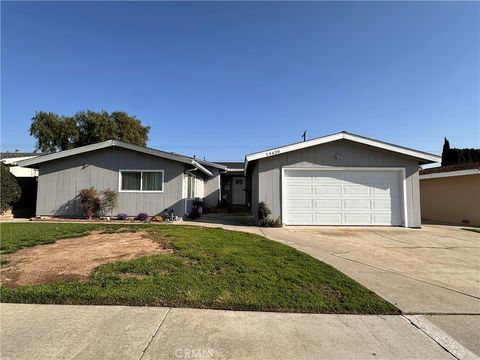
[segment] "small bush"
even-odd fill
[[[146,213],[140,213],[137,215],[137,219],[143,222],[147,220],[148,218],[148,214]]]
[[[279,217],[276,219],[270,218],[272,217],[268,217],[260,221],[260,226],[263,227],[281,227],[282,225],[281,218]]]
[[[96,215],[100,211],[101,205],[101,201],[95,188],[92,187],[88,189],[82,189],[79,193],[80,204],[83,210],[85,217],[91,219],[93,215]]]
[[[12,204],[19,200],[21,195],[21,189],[16,178],[8,169],[3,163],[0,163],[1,171],[0,178],[1,186],[1,190],[0,197],[1,207],[0,212],[2,213],[11,208]]]
[[[258,205],[257,210],[257,215],[258,219],[260,222],[267,218],[271,213],[271,211],[268,207],[264,202],[260,202]]]
[[[113,211],[118,205],[118,193],[113,190],[109,189],[106,189],[101,192],[102,197],[101,202],[101,207],[100,212],[104,215],[111,214]]]
[[[117,219],[120,220],[126,220],[128,219],[128,215],[125,213],[120,213],[117,215]]]

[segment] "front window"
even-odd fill
[[[120,191],[150,191],[163,192],[163,187],[164,177],[163,170],[152,171],[148,171],[138,170],[133,171],[127,170],[129,171],[120,171]]]

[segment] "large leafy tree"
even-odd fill
[[[30,129],[30,134],[37,140],[36,149],[45,152],[53,152],[91,144],[111,139],[120,140],[125,142],[143,146],[147,144],[150,127],[143,126],[140,120],[124,112],[115,112],[109,113],[105,111],[97,112],[87,110],[78,112],[72,116],[62,116],[54,113],[41,111],[35,113]]]
[[[0,202],[1,207],[0,211],[2,213],[11,208],[12,204],[19,200],[21,193],[21,189],[18,183],[16,178],[8,169],[4,164],[0,162],[0,179],[1,185]]]

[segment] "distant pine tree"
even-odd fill
[[[444,138],[444,143],[442,151],[442,160],[441,165],[443,166],[448,165],[468,163],[475,162],[480,162],[480,149],[470,148],[450,148],[449,142],[447,138]]]
[[[441,164],[442,166],[450,164],[451,158],[451,151],[449,142],[447,138],[445,136],[442,152],[442,160]]]

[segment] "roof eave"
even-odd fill
[[[245,158],[245,173],[246,173],[249,162],[276,155],[282,153],[298,150],[309,147],[323,144],[343,139],[375,147],[400,154],[416,158],[424,164],[433,163],[441,161],[441,157],[436,155],[411,149],[388,143],[345,132],[341,132],[303,142],[292,144],[247,155]]]

